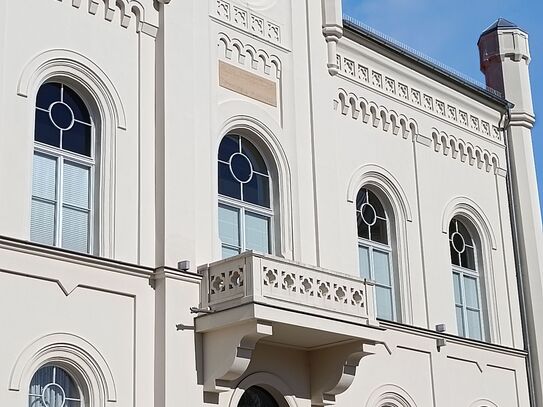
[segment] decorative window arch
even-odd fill
[[[95,230],[99,234],[95,237],[94,254],[106,257],[114,257],[115,223],[115,202],[114,197],[116,142],[117,135],[127,129],[127,121],[124,107],[117,89],[106,73],[90,59],[74,51],[63,49],[51,49],[37,55],[27,63],[21,74],[17,87],[17,94],[22,97],[33,99],[37,94],[40,87],[46,82],[59,82],[76,89],[78,94],[84,97],[95,120],[95,125],[98,130],[95,136],[99,141],[95,156],[96,164],[101,169],[96,175],[95,182],[100,184],[100,195],[97,204],[100,210],[95,215]],[[35,113],[35,103],[28,105],[34,116]],[[32,138],[34,133],[32,125]]]
[[[273,181],[266,162],[259,150],[247,138],[235,133],[231,133],[224,136],[219,146],[218,157],[219,231],[223,259],[240,253],[246,250],[253,250],[264,253],[274,253],[274,234]]]
[[[481,292],[484,287],[480,238],[474,226],[464,218],[456,215],[449,224],[449,245],[452,271],[457,329],[459,335],[473,339],[482,340],[486,339],[485,329],[486,331],[484,297]]]
[[[71,87],[61,82],[48,81],[42,84],[37,92],[35,110],[34,146],[30,239],[36,242],[86,253],[93,253],[93,241],[96,237],[94,218],[99,187],[95,182],[99,169],[96,158],[97,150],[96,123],[86,101]]]
[[[83,407],[88,406],[84,395],[85,391],[69,372],[57,364],[43,365],[37,370],[32,379],[29,387],[28,394],[29,399],[28,404],[29,407],[43,406],[58,407],[70,406]]]
[[[359,190],[356,199],[356,216],[358,240],[359,270],[361,277],[375,282],[375,294],[377,305],[377,317],[389,320],[396,320],[398,313],[397,275],[395,275],[394,258],[395,244],[391,224],[394,220],[390,206],[374,188],[364,187]]]
[[[417,407],[417,405],[413,399],[405,390],[398,386],[391,384],[387,384],[382,386],[381,386],[373,391],[368,400],[365,407]]]

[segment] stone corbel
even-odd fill
[[[203,357],[204,393],[219,393],[230,389],[230,383],[238,378],[245,372],[251,361],[255,347],[258,341],[264,337],[270,336],[273,332],[272,325],[268,322],[253,320],[240,324],[223,329],[204,333],[203,340]]]
[[[311,400],[312,406],[330,406],[335,404],[336,399],[336,395],[342,393],[348,389],[354,380],[357,368],[362,358],[374,354],[376,345],[375,343],[365,343],[362,341],[357,341],[338,345],[322,349],[312,351],[310,356],[311,370]]]

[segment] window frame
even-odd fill
[[[452,257],[450,254],[451,238],[452,233],[448,233],[449,254],[453,280],[453,295],[455,311],[455,316],[458,335],[465,338],[474,340],[485,341],[488,339],[486,320],[485,305],[483,296],[484,282],[480,258],[481,254],[477,240],[478,234],[473,232],[471,223],[463,221],[457,217],[453,217],[449,223],[456,222],[461,224],[466,230],[472,242],[470,247],[473,247],[474,266],[473,270],[463,266],[453,264]],[[466,297],[465,280],[469,278],[475,280],[475,284],[477,291],[477,300],[479,308],[476,309],[467,305]],[[480,333],[480,338],[470,336],[470,328],[468,320],[468,311],[477,311],[479,319]],[[458,275],[461,300],[462,303],[458,303],[456,298],[454,276]],[[456,311],[457,307],[462,309],[462,321],[458,321],[458,317]],[[462,333],[459,329],[460,322],[462,322]],[[456,226],[456,231],[458,234],[458,227]]]
[[[33,381],[35,377],[41,370],[49,367],[53,368],[53,381],[43,386],[44,388],[50,386],[51,384],[55,384],[62,389],[62,390],[65,395],[65,389],[56,382],[56,373],[57,369],[62,370],[71,380],[76,387],[79,396],[78,399],[64,397],[64,401],[71,401],[79,403],[79,407],[85,407],[88,405],[87,398],[87,392],[85,388],[81,385],[80,380],[72,373],[70,369],[66,369],[65,366],[59,364],[52,362],[54,363],[47,363],[40,366],[34,371],[27,387],[27,398],[28,406],[32,407],[30,397],[39,397],[43,400],[42,395],[35,394],[31,394],[32,381]],[[40,404],[44,404],[43,402]]]
[[[369,279],[375,286],[387,289],[391,291],[391,301],[392,317],[390,321],[397,322],[400,314],[398,307],[398,286],[396,272],[395,249],[394,245],[396,238],[396,233],[392,233],[392,229],[393,219],[390,215],[391,209],[387,206],[388,202],[381,197],[380,194],[367,186],[364,185],[358,189],[357,196],[363,190],[370,192],[377,198],[383,209],[385,216],[387,239],[388,243],[386,244],[357,236],[358,261],[359,275],[363,279],[361,271],[360,255],[359,250],[362,247],[368,250]],[[377,282],[375,278],[375,273],[374,252],[376,251],[386,253],[388,258],[388,268],[390,283],[390,287]],[[360,208],[356,207],[357,199],[355,199],[355,208],[356,220],[358,223],[358,215]],[[381,319],[388,320],[388,318],[377,317]],[[377,300],[377,292],[375,292],[375,297]],[[378,315],[378,310],[376,305],[376,311]],[[369,194],[367,203],[369,203]]]
[[[30,206],[34,200],[55,204],[54,239],[52,246],[66,250],[62,245],[62,220],[63,208],[72,206],[63,202],[64,161],[89,169],[88,212],[87,250],[80,253],[89,254],[97,254],[99,230],[97,209],[99,209],[99,173],[99,137],[98,122],[95,118],[96,113],[87,99],[84,92],[81,92],[78,86],[61,79],[57,79],[53,77],[41,83],[36,90],[33,108],[33,142],[32,161],[36,154],[55,159],[55,202],[35,196],[32,187],[31,192]],[[36,110],[45,111],[37,106],[37,96],[41,88],[48,83],[59,83],[62,88],[67,87],[73,91],[82,101],[89,114],[90,134],[90,153],[89,157],[62,148],[62,135],[60,136],[59,147],[54,146],[35,140],[37,122],[35,114]],[[34,176],[34,162],[32,168],[32,181]],[[81,211],[82,208],[74,207],[74,209]],[[32,214],[32,208],[29,213]]]
[[[266,218],[268,222],[268,252],[263,254],[275,255],[277,246],[275,230],[276,230],[276,213],[274,195],[275,186],[274,174],[271,170],[270,164],[268,159],[253,141],[245,135],[243,131],[232,130],[224,135],[220,140],[215,161],[217,168],[216,172],[217,176],[217,222],[219,222],[219,208],[224,207],[234,209],[238,211],[238,221],[239,247],[223,242],[220,236],[220,224],[218,228],[219,251],[221,260],[228,257],[223,257],[223,249],[239,250],[239,254],[252,249],[247,249],[246,239],[247,235],[246,230],[246,213],[252,214]],[[218,174],[218,164],[226,162],[219,159],[219,150],[224,138],[230,136],[238,137],[240,142],[244,141],[252,146],[260,155],[266,167],[267,172],[269,195],[269,208],[239,199],[220,194],[219,189],[220,180]]]

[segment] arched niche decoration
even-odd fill
[[[397,264],[397,272],[399,280],[400,316],[403,323],[411,324],[413,320],[413,304],[411,292],[411,283],[409,269],[407,226],[407,222],[412,222],[413,218],[411,207],[407,195],[399,182],[394,175],[384,168],[375,164],[368,164],[358,168],[350,178],[347,189],[347,201],[354,205],[356,201],[356,197],[358,192],[361,188],[366,187],[378,192],[388,203],[391,208],[394,222],[395,245]]]
[[[487,399],[479,399],[472,403],[469,407],[498,407],[498,405],[491,401]]]
[[[497,241],[496,236],[489,220],[482,208],[475,202],[467,197],[455,197],[445,207],[442,217],[442,233],[448,236],[449,224],[454,217],[463,220],[466,227],[471,228],[474,234],[479,241],[480,249],[480,261],[482,261],[481,273],[484,290],[480,291],[486,300],[486,319],[488,323],[489,342],[500,341],[500,326],[498,316],[498,301],[495,280],[495,273],[493,265],[492,252],[497,250]]]
[[[237,385],[232,394],[229,402],[228,407],[237,407],[240,400],[246,390],[253,386],[259,386],[271,394],[275,399],[280,407],[298,407],[294,394],[287,384],[280,378],[272,373],[264,372],[257,372],[244,377]]]
[[[268,166],[274,180],[273,198],[279,214],[279,247],[276,243],[276,254],[288,259],[293,259],[292,193],[291,186],[291,168],[285,152],[277,136],[280,130],[266,124],[257,118],[257,114],[253,115],[234,115],[225,120],[217,134],[214,152],[216,158],[221,140],[226,134],[237,134],[249,140],[269,161]]]
[[[43,336],[30,344],[20,353],[11,371],[9,382],[9,391],[15,391],[26,392],[34,373],[42,366],[49,363],[57,365],[65,369],[75,376],[83,386],[90,406],[105,407],[110,403],[117,401],[117,393],[115,381],[111,370],[106,360],[96,347],[81,337],[68,333],[55,333]]]
[[[100,174],[99,184],[101,193],[99,202],[98,255],[106,257],[114,257],[115,226],[115,207],[114,196],[116,173],[116,141],[117,135],[127,130],[127,121],[124,107],[116,87],[104,71],[92,61],[83,55],[71,50],[61,49],[53,49],[40,53],[28,62],[22,71],[17,86],[17,95],[32,99],[32,103],[28,103],[28,109],[33,112],[34,106],[34,100],[41,85],[46,82],[52,80],[67,84],[79,93],[86,96],[90,103],[93,116],[97,122],[99,146]]]
[[[417,407],[417,405],[412,397],[408,394],[409,393],[398,385],[390,384],[386,384],[375,389],[371,394],[365,406],[366,407],[381,407],[391,405],[399,407]]]

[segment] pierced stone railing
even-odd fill
[[[203,277],[201,296],[201,306],[217,311],[239,306],[246,303],[256,303],[338,319],[358,321],[364,320],[371,325],[375,323],[374,284],[357,277],[333,272],[266,255],[254,253],[249,251],[234,257],[199,267],[198,271]]]

